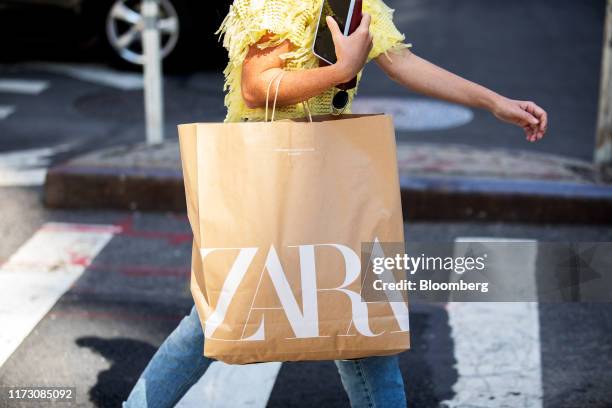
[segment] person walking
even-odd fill
[[[332,101],[340,85],[356,77],[359,84],[363,67],[373,59],[389,78],[404,87],[428,96],[489,111],[499,119],[522,128],[527,141],[534,142],[542,138],[547,130],[547,112],[532,101],[511,99],[441,68],[414,54],[393,22],[393,11],[381,0],[363,0],[363,18],[358,28],[350,36],[344,36],[333,18],[328,17],[326,22],[331,30],[337,58],[336,64],[322,66],[311,51],[322,0],[234,0],[219,30],[229,58],[225,72],[225,104],[227,108],[226,122],[262,120],[266,117],[267,94],[272,84],[276,90],[276,118],[301,118],[308,114],[328,114],[332,112]],[[213,360],[202,355],[205,339],[195,305],[159,348],[141,375],[122,407],[127,408],[162,408],[174,406],[205,372]],[[407,405],[404,383],[398,364],[398,355],[335,361],[343,385],[352,407],[403,407]],[[343,110],[348,113],[357,88],[348,91],[348,103]]]

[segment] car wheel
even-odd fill
[[[144,21],[142,10],[143,0],[113,0],[108,3],[104,16],[103,39],[111,58],[114,63],[125,67],[139,68],[144,62],[144,48],[143,43]],[[160,31],[160,53],[166,67],[182,63],[191,38],[193,24],[189,12],[181,0],[159,0],[159,14],[158,27]]]

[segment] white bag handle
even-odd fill
[[[272,110],[271,119],[270,121],[273,122],[274,120],[276,104],[279,90],[280,84],[284,75],[286,71],[282,69],[269,83],[267,88],[266,95],[265,117],[264,121],[267,122],[268,120],[268,114],[269,96],[270,88],[273,82],[278,78],[278,81],[276,85],[275,93]],[[312,122],[312,117],[310,109],[307,101],[302,101],[303,108],[307,112],[308,116],[310,122]]]

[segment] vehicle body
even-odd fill
[[[63,41],[77,44],[81,47],[87,47],[98,44],[114,64],[137,67],[143,63],[142,46],[142,34],[144,23],[141,12],[142,3],[148,0],[0,0],[0,30],[3,50],[12,49],[12,55],[27,56],[27,50],[14,49],[31,45],[51,44],[55,41]],[[159,0],[160,17],[158,25],[161,35],[161,54],[164,58],[165,64],[173,66],[187,65],[198,60],[211,60],[210,56],[223,58],[222,48],[215,33],[229,7],[230,0]]]

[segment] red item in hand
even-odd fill
[[[355,31],[361,22],[362,16],[362,0],[356,0],[355,3],[351,20],[348,33],[349,35]],[[356,87],[357,81],[356,77],[348,82],[340,84],[335,87],[342,90],[348,90]],[[319,65],[322,66],[329,65],[324,61],[319,59]]]

